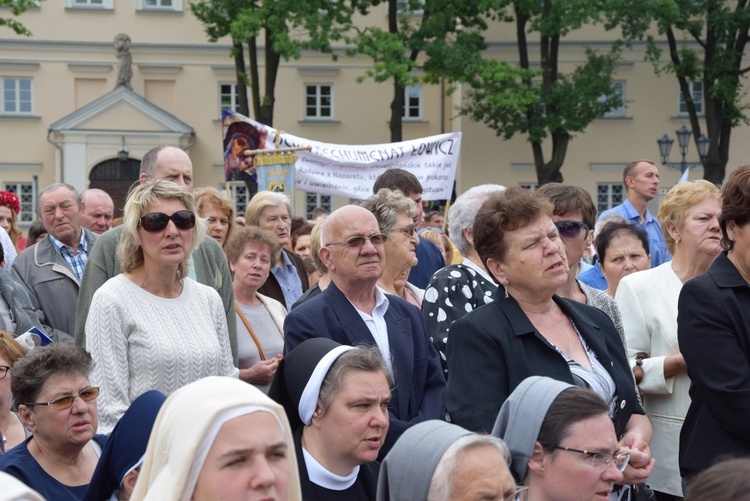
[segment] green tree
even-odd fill
[[[649,49],[646,57],[652,61],[658,74],[665,72],[675,74],[685,100],[694,141],[698,139],[702,133],[700,110],[696,107],[690,87],[690,82],[702,82],[703,112],[706,134],[710,140],[708,156],[704,169],[704,179],[717,184],[723,183],[729,158],[729,149],[732,129],[742,123],[750,123],[746,113],[744,77],[750,70],[750,66],[743,65],[743,54],[748,41],[750,25],[750,8],[747,0],[730,1],[718,0],[653,0],[647,10],[645,4],[640,8],[647,13],[646,22],[655,19],[660,35],[666,38],[669,61],[661,61],[661,51],[653,37],[649,38]]]
[[[250,117],[250,102],[252,102],[253,118],[267,125],[273,125],[276,81],[281,60],[299,59],[303,48],[331,52],[331,42],[341,38],[341,30],[348,26],[353,10],[352,4],[330,0],[274,0],[249,2],[245,0],[194,0],[190,6],[192,12],[203,24],[209,40],[215,42],[224,36],[230,36],[232,41],[232,56],[234,61],[239,95],[239,112]],[[260,70],[261,60],[264,67],[263,85],[261,86]],[[246,64],[245,47],[249,63],[249,72]],[[247,85],[251,88],[250,98],[247,93]]]
[[[585,61],[568,73],[562,72],[559,65],[559,49],[563,37],[585,25],[601,23],[610,29],[614,25],[603,17],[607,2],[603,0],[568,0],[564,1],[542,0],[497,0],[504,13],[497,19],[513,26],[516,34],[518,54],[518,63],[488,58],[475,58],[465,69],[465,73],[453,76],[469,85],[468,102],[459,111],[475,121],[484,123],[505,139],[509,139],[518,134],[526,135],[531,145],[537,178],[540,185],[549,182],[561,182],[563,178],[561,171],[569,144],[576,133],[581,133],[594,120],[622,104],[621,96],[614,91],[612,77],[620,51],[618,42],[603,54],[588,48],[585,52]],[[535,59],[530,53],[530,45],[538,41],[539,53]],[[545,156],[544,140],[550,138],[551,151]]]
[[[10,8],[11,14],[17,17],[27,10],[38,6],[38,0],[0,0],[0,8]],[[13,18],[5,17],[0,17],[0,26],[6,26],[19,35],[27,36],[31,36],[32,34],[23,24]]]
[[[480,31],[486,29],[487,15],[492,12],[492,0],[476,0],[472,1],[454,0],[362,0],[356,7],[362,12],[372,12],[387,5],[387,30],[375,26],[353,27],[352,33],[345,39],[355,47],[348,51],[349,55],[367,55],[373,60],[373,65],[358,81],[370,78],[379,83],[390,81],[393,87],[389,125],[391,142],[403,141],[402,120],[405,103],[405,88],[423,83],[435,83],[447,74],[461,72],[468,58],[475,58],[485,47]]]

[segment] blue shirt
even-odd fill
[[[283,270],[277,262],[272,269],[271,272],[278,282],[282,290],[284,296],[285,304],[287,311],[291,311],[291,307],[303,293],[301,280],[294,265],[285,252],[281,251],[283,263]]]
[[[79,281],[81,280],[86,263],[88,259],[88,249],[85,232],[82,228],[81,233],[81,239],[77,246],[77,254],[73,253],[69,246],[53,237],[50,233],[49,235],[49,239],[58,253],[64,258]]]
[[[608,283],[604,275],[599,262],[596,263],[596,264],[578,275],[577,279],[593,288],[606,291],[608,287]]]
[[[641,216],[628,199],[623,204],[616,206],[611,209],[602,212],[599,216],[598,221],[607,215],[613,213],[622,217],[628,222],[641,225],[648,235],[651,258],[651,267],[653,268],[671,260],[671,255],[668,250],[663,234],[662,229],[658,222],[647,209],[645,216],[645,221],[641,222]]]

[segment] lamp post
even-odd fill
[[[122,140],[121,149],[117,152],[118,160],[122,163],[128,162],[127,161],[129,157],[129,151],[125,144],[125,138],[126,137],[122,136]]]
[[[662,138],[657,140],[657,142],[660,152],[662,164],[674,169],[678,169],[682,172],[689,168],[704,166],[706,161],[710,144],[710,140],[704,134],[698,138],[697,143],[700,162],[686,162],[686,155],[692,132],[683,125],[676,133],[682,159],[680,162],[669,162],[668,160],[674,140],[668,137],[666,132]]]

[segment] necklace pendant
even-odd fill
[[[5,443],[7,442],[7,437],[4,435],[2,435],[2,442]]]

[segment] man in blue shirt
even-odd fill
[[[645,159],[629,163],[625,168],[623,176],[626,193],[626,198],[625,202],[601,213],[598,220],[612,213],[619,215],[629,222],[641,225],[648,235],[651,255],[651,267],[655,267],[671,260],[671,255],[668,251],[661,227],[656,219],[649,211],[647,205],[656,195],[659,186],[660,178],[658,167],[652,162]]]

